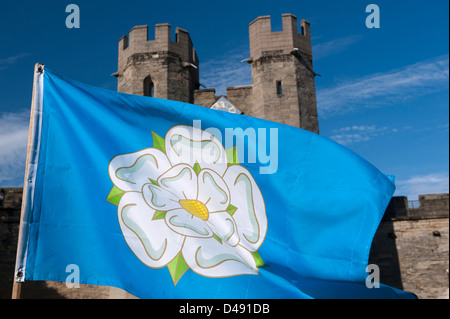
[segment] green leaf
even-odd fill
[[[175,286],[179,280],[182,276],[189,268],[189,267],[184,259],[181,252],[180,251],[171,262],[169,262],[167,266],[174,284]]]
[[[235,146],[226,150],[226,153],[228,165],[240,164],[239,163],[237,149],[237,147]]]
[[[153,220],[155,220],[164,219],[166,214],[166,211],[156,211],[152,219]]]
[[[238,208],[230,204],[227,208],[226,211],[232,216],[235,212],[237,209]]]
[[[196,162],[193,167],[193,169],[197,176],[200,172],[201,170],[201,168],[198,162]]]
[[[152,184],[157,185],[155,186],[159,186],[158,182],[155,180],[148,178]]]
[[[108,195],[107,200],[109,202],[117,206],[118,206],[119,203],[121,198],[125,193],[125,192],[119,189],[115,186],[113,186],[113,187]]]
[[[160,150],[165,153],[165,142],[164,138],[163,138],[154,132],[152,130],[153,146],[153,147],[159,150]]]
[[[256,264],[257,267],[261,267],[265,266],[265,265],[261,257],[258,252],[252,252],[253,257],[256,263]]]
[[[218,236],[215,234],[213,236],[214,240],[215,239],[220,243],[222,244],[222,239]]]

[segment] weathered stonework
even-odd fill
[[[247,115],[270,120],[306,129],[316,133],[319,132],[315,91],[309,22],[301,20],[301,33],[297,28],[297,18],[291,14],[282,14],[283,31],[272,32],[270,16],[259,17],[249,24],[250,51],[251,57],[246,61],[251,64],[252,74],[252,85],[241,87],[227,87],[227,99]],[[161,98],[193,103],[205,107],[211,107],[221,96],[215,96],[215,89],[199,90],[199,62],[187,31],[177,28],[177,42],[170,41],[170,24],[156,24],[155,29],[155,40],[148,42],[148,26],[136,26],[129,33],[129,39],[125,35],[119,42],[118,85],[118,91],[131,94],[148,95],[145,89],[148,77],[154,85],[154,92],[152,96]]]
[[[433,194],[429,195],[419,195],[418,207],[410,208],[405,197],[393,197],[384,218],[375,234],[371,249],[369,263],[378,265],[380,269],[380,281],[385,284],[414,293],[422,299],[448,298],[449,288],[448,274],[449,268],[449,194]]]
[[[371,258],[370,262],[378,265],[380,269],[380,281],[385,284],[413,292],[421,299],[441,298],[448,296],[449,242],[449,222],[448,218],[439,218],[386,221],[382,222],[372,244]],[[440,235],[436,236],[437,231]]]
[[[220,97],[215,95],[215,89],[205,89],[201,90],[198,90],[194,91],[194,98],[195,104],[199,105],[200,106],[209,107],[215,103]]]
[[[252,86],[241,86],[237,87],[227,87],[227,99],[232,103],[238,107],[243,113],[247,115],[256,117],[256,115],[253,111],[253,91]]]
[[[199,87],[198,59],[188,32],[176,27],[176,41],[170,40],[170,24],[156,24],[155,29],[155,40],[148,41],[148,26],[136,26],[129,32],[129,36],[122,37],[119,42],[118,72],[114,75],[118,78],[118,91],[125,93],[141,95],[150,95],[154,97],[192,103],[194,102],[193,92]],[[147,88],[151,83],[153,87],[153,94]]]
[[[252,71],[252,112],[254,116],[298,127],[318,133],[319,129],[315,94],[314,73],[312,65],[312,54],[309,23],[305,20],[301,20],[302,33],[297,32],[297,18],[290,14],[282,14],[283,31],[271,32],[271,25],[270,16],[259,17],[249,24],[250,40],[250,60]]]

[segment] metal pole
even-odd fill
[[[33,87],[31,104],[30,119],[29,130],[27,151],[25,173],[24,185],[25,186],[28,178],[27,174],[28,170],[28,164],[30,159],[30,155],[32,144],[32,138],[35,125],[34,120],[35,102],[35,94],[37,89],[36,82],[37,76],[43,73],[44,65],[36,62],[34,70]],[[23,191],[19,232],[17,248],[16,263],[19,257],[20,259],[19,253],[21,249],[20,245],[23,245],[23,241],[22,236],[23,236],[22,227],[22,221],[24,214],[25,200],[27,199],[26,194],[27,191],[25,187],[23,189]],[[12,299],[20,299],[21,293],[22,282],[23,273],[15,271],[13,280]],[[21,281],[18,281],[19,278]]]

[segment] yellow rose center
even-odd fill
[[[181,207],[194,216],[195,216],[202,219],[203,220],[207,220],[209,216],[209,213],[207,208],[202,202],[195,200],[179,200]]]

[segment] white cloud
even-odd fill
[[[363,142],[371,140],[372,138],[390,133],[394,133],[398,132],[398,129],[394,128],[391,129],[387,127],[378,127],[375,125],[354,125],[352,126],[348,126],[338,129],[332,130],[333,135],[329,137],[342,145],[350,145],[348,144]]]
[[[19,187],[23,185],[23,181],[25,168],[26,154],[28,137],[29,119],[29,111],[25,112],[15,113],[3,113],[0,117],[0,186],[5,187]]]
[[[216,95],[226,95],[226,88],[236,86],[251,85],[251,66],[246,62],[241,63],[241,61],[249,57],[248,49],[244,50],[239,50],[237,48],[233,49],[225,55],[217,57],[214,59],[203,62],[200,65],[200,83],[210,88],[216,88]]]
[[[408,196],[408,200],[416,200],[420,194],[447,193],[449,192],[449,174],[440,172],[441,173],[433,173],[425,175],[417,175],[405,180],[400,180],[396,181],[397,188],[394,196]]]
[[[312,49],[314,60],[317,60],[322,58],[328,56],[341,52],[345,50],[354,43],[361,39],[361,36],[349,36],[340,38],[326,42],[313,45]]]
[[[30,55],[31,54],[25,53],[20,53],[22,54],[17,54],[17,55],[5,58],[0,58],[0,70],[5,69],[16,62],[18,60],[24,57],[26,57]]]
[[[393,101],[404,100],[420,95],[426,94],[444,89],[448,89],[449,71],[449,54],[433,59],[424,61],[395,70],[384,73],[378,73],[356,80],[343,82],[332,88],[318,90],[317,95],[318,112],[323,117],[331,116],[337,113],[348,112],[363,107],[370,107],[392,103]]]
[[[200,83],[210,88],[216,88],[216,95],[225,95],[227,87],[251,85],[251,68],[249,64],[245,62],[241,63],[242,60],[246,59],[250,56],[248,47],[239,46],[232,49],[224,55],[215,57],[214,59],[208,60],[200,63]],[[316,59],[334,54],[344,50],[349,46],[361,38],[357,36],[350,36],[318,44],[313,47],[314,57]]]

